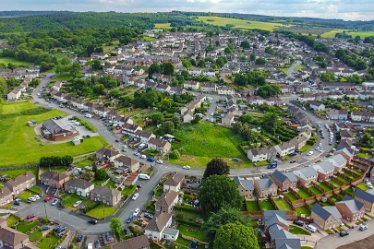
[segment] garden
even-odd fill
[[[96,219],[101,219],[114,215],[117,210],[115,207],[108,206],[103,204],[100,204],[95,207],[87,212],[86,215]]]
[[[277,207],[277,209],[282,210],[292,210],[292,208],[286,200],[279,198],[275,199],[273,199],[274,202]]]
[[[259,201],[260,206],[262,209],[263,210],[276,210],[276,209],[270,200],[263,200]]]

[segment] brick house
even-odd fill
[[[349,222],[354,223],[356,222],[364,216],[365,212],[365,208],[364,204],[347,196],[345,197],[344,197],[342,201],[336,203],[336,207],[339,211],[341,214],[343,219],[347,220]]]
[[[34,174],[30,172],[28,172],[24,174],[18,176],[12,180],[7,181],[4,187],[8,188],[13,194],[13,195],[17,195],[29,188],[30,188],[36,184],[36,179]]]
[[[318,178],[318,174],[316,170],[312,167],[307,167],[299,170],[295,170],[293,173],[298,177],[300,185],[305,186],[309,186],[313,183],[311,182],[316,182]]]
[[[335,167],[329,162],[327,161],[323,161],[319,163],[312,166],[318,173],[318,180],[327,180],[329,177],[333,176],[333,175],[335,171]]]
[[[342,224],[342,220],[341,222],[342,217],[338,209],[334,206],[327,206],[323,207],[316,203],[314,205],[311,210],[311,219],[312,217],[314,223],[324,230],[326,230],[338,227]]]
[[[275,197],[277,194],[277,186],[271,179],[267,178],[263,178],[261,179],[257,179],[254,181],[254,185],[257,197],[260,198]]]
[[[64,184],[68,181],[69,181],[70,177],[66,174],[57,172],[50,171],[48,172],[44,172],[44,173],[40,175],[40,180],[43,185],[46,185],[53,188],[62,188]]]
[[[297,178],[292,172],[288,173],[284,173],[277,170],[272,174],[272,179],[273,181],[278,187],[281,191],[288,191],[290,188],[295,189],[297,186],[298,179]]]
[[[161,195],[161,196],[155,203],[155,210],[156,214],[158,214],[164,212],[171,213],[173,208],[177,203],[179,198],[178,197],[178,193],[172,190],[169,191],[165,192]]]
[[[245,200],[248,200],[253,199],[254,189],[254,187],[253,180],[244,178],[237,176],[236,176],[232,179],[237,183],[241,195],[244,196]]]
[[[370,189],[366,191],[360,190],[362,189],[357,188],[354,199],[364,204],[364,205],[366,212],[373,214],[374,214],[374,190],[372,189]]]

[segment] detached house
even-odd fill
[[[245,200],[248,200],[253,199],[254,187],[253,181],[252,179],[248,179],[237,176],[236,176],[232,179],[237,183],[241,195],[244,196]]]
[[[365,207],[363,203],[346,196],[347,197],[344,197],[342,201],[336,203],[336,207],[339,211],[341,214],[343,219],[348,220],[346,221],[354,223],[356,222],[364,216],[365,212]]]
[[[302,169],[301,169],[293,172],[298,178],[301,185],[306,187],[310,185],[311,185],[312,182],[316,182],[318,177],[318,172],[312,167],[307,167]]]
[[[374,190],[372,189],[370,189],[366,191],[360,190],[362,189],[357,188],[354,199],[364,204],[364,205],[366,212],[373,214],[374,212]]]
[[[94,188],[94,184],[83,179],[71,179],[71,180],[65,183],[64,188],[68,193],[74,193],[80,196],[87,197],[89,194]]]
[[[166,192],[171,190],[177,192],[179,192],[182,186],[185,179],[185,177],[184,175],[179,173],[175,173],[175,174],[171,176],[164,182],[163,187],[163,191]]]
[[[90,195],[90,199],[96,202],[100,202],[107,205],[111,206],[115,206],[120,202],[121,198],[121,192],[117,190],[102,186],[97,186],[91,191]]]
[[[342,217],[338,209],[334,206],[327,206],[323,207],[316,203],[312,208],[311,211],[311,219],[312,217],[314,223],[324,230],[332,229],[338,227],[342,224]]]
[[[277,194],[277,186],[271,179],[267,178],[261,178],[263,179],[259,179],[255,180],[254,185],[257,197],[260,198],[275,197]]]
[[[171,213],[174,206],[177,204],[178,200],[178,193],[172,190],[163,193],[160,198],[156,201],[155,206],[155,210],[156,214],[163,213],[161,212]]]
[[[133,173],[138,171],[140,167],[140,165],[139,161],[136,160],[124,155],[120,154],[113,159],[112,162],[114,166],[114,167],[118,168],[122,167],[127,168],[129,172]]]
[[[153,149],[156,150],[162,154],[167,154],[171,149],[171,145],[167,140],[156,138],[152,138],[151,140],[150,138],[148,145],[149,149]]]
[[[57,172],[49,171],[50,172],[45,172],[40,176],[40,180],[43,185],[46,185],[53,188],[58,188],[56,189],[62,188],[64,184],[68,181],[69,181],[70,177],[66,174]]]
[[[113,148],[103,148],[96,151],[96,160],[108,160],[113,157],[118,155],[119,153],[119,151],[117,149]]]
[[[312,166],[318,173],[318,180],[326,180],[333,175],[335,171],[335,167],[328,161],[323,161],[319,163]]]
[[[288,173],[284,173],[277,170],[272,174],[272,179],[273,181],[278,187],[281,191],[288,191],[290,188],[295,189],[296,189],[298,180],[297,178],[292,172]]]
[[[253,162],[257,162],[264,161],[269,159],[269,149],[267,148],[257,148],[259,149],[254,149],[248,150],[247,155],[248,159],[249,159]]]
[[[149,239],[159,241],[163,239],[167,240],[176,241],[179,235],[179,231],[170,227],[172,223],[172,215],[164,212],[154,216],[154,217],[148,224],[145,228],[145,234]]]

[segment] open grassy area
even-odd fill
[[[284,195],[291,201],[299,200],[298,199],[298,198],[294,193],[290,192],[289,192]]]
[[[273,204],[272,204],[270,200],[261,200],[259,203],[261,208],[263,209],[261,210],[274,210],[276,209]]]
[[[111,216],[115,213],[117,209],[113,207],[107,206],[103,204],[101,204],[96,207],[92,209],[88,212],[85,214],[87,215],[94,218],[99,219],[105,218],[106,217]]]
[[[130,185],[132,186],[125,187],[123,191],[122,189],[121,195],[122,193],[123,198],[125,198],[125,199],[131,196],[132,196],[132,195],[136,190],[136,186],[134,185]]]
[[[305,198],[312,196],[305,190],[301,188],[301,190],[300,188],[298,192],[297,192],[300,197]]]
[[[29,67],[34,65],[33,63],[22,61],[17,60],[17,59],[6,57],[0,57],[0,64],[3,64],[7,66],[10,63],[17,67]]]
[[[300,149],[300,152],[304,152],[308,151],[313,147],[309,145],[306,145],[304,146]]]
[[[26,200],[31,197],[35,195],[35,193],[31,191],[27,190],[24,191],[17,196],[17,197],[22,199],[25,200]]]
[[[328,183],[336,187],[340,187],[340,184],[337,182],[333,180],[329,180],[331,181],[328,181]]]
[[[169,23],[156,23],[154,26],[155,29],[171,29],[171,24]]]
[[[20,219],[17,217],[13,215],[10,215],[7,219],[7,225],[8,227],[12,227],[18,222],[19,222]]]
[[[48,235],[37,244],[37,247],[41,249],[52,249],[54,248],[58,245],[59,239],[53,232],[50,232]]]
[[[311,235],[311,233],[306,230],[305,230],[302,228],[297,226],[291,225],[290,226],[290,232],[293,234],[307,235]]]
[[[309,208],[305,206],[301,207],[295,208],[295,210],[297,213],[297,215],[301,216],[303,214],[306,216],[310,216],[311,212]]]
[[[254,29],[261,30],[272,31],[277,28],[282,27],[287,27],[290,25],[286,25],[278,23],[264,22],[248,20],[244,20],[235,18],[229,18],[214,16],[200,16],[197,18],[201,21],[212,25],[221,26],[231,25],[235,28],[242,29]]]
[[[279,210],[292,210],[291,206],[283,199],[277,198],[279,199],[274,199],[274,202]]]
[[[339,29],[334,29],[332,30],[331,30],[322,34],[321,36],[325,38],[334,38],[336,34],[337,33],[341,33],[344,31],[346,31],[347,34],[352,36],[353,38],[357,36],[360,36],[361,39],[363,39],[366,37],[370,36],[374,36],[374,32],[372,31],[354,31]]]
[[[227,161],[230,166],[238,168],[243,167],[248,167],[252,165],[241,152],[239,148],[240,142],[243,142],[242,138],[230,129],[204,122],[194,125],[184,125],[174,133],[174,135],[178,141],[173,143],[173,148],[179,151],[182,155],[181,159],[171,160],[172,163],[176,163],[180,165],[189,165],[193,167],[206,167],[206,165],[212,158],[219,157]],[[232,161],[231,158],[240,158],[239,162]]]
[[[181,224],[177,226],[181,234],[191,237],[192,237],[201,241],[207,242],[208,240],[208,238],[205,232],[202,228],[193,226],[183,225],[185,224]]]
[[[261,210],[259,205],[257,201],[253,200],[254,201],[247,201],[246,203],[248,212],[249,211],[259,211]]]
[[[75,146],[70,142],[59,144],[45,144],[40,141],[35,134],[34,127],[27,126],[27,121],[34,120],[39,124],[48,119],[58,116],[67,114],[57,110],[41,108],[34,104],[29,102],[17,102],[15,103],[4,103],[0,104],[0,138],[0,166],[13,165],[20,165],[30,163],[37,163],[42,156],[58,156],[69,155],[74,156],[94,151],[105,146],[106,144],[105,140],[101,137],[96,137],[85,139],[83,143],[77,146]]]

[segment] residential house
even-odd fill
[[[115,206],[120,202],[121,198],[121,192],[116,189],[112,189],[107,187],[101,186],[96,186],[90,193],[90,199],[96,202],[100,202],[107,205],[111,206]]]
[[[348,111],[344,110],[340,110],[332,109],[330,110],[329,110],[327,115],[329,119],[334,120],[339,120],[344,121],[348,120]]]
[[[171,144],[166,140],[157,138],[153,138],[149,140],[148,147],[149,149],[153,149],[156,150],[162,154],[167,154],[171,149]]]
[[[131,173],[137,172],[139,170],[140,166],[140,165],[139,161],[136,160],[124,155],[120,154],[119,155],[111,159],[112,163],[113,163],[114,167],[119,168],[126,168]]]
[[[269,158],[269,148],[257,148],[259,149],[254,149],[248,150],[247,155],[248,159],[250,159],[253,163],[268,160]]]
[[[272,175],[272,180],[278,187],[281,191],[287,191],[291,188],[292,189],[296,189],[298,180],[297,178],[292,172],[288,173],[281,172],[277,170],[276,169]]]
[[[135,134],[138,130],[142,130],[142,128],[136,124],[125,123],[122,127],[122,133],[126,134],[131,135]]]
[[[40,180],[42,184],[50,187],[59,189],[63,187],[66,182],[69,181],[70,177],[70,176],[65,173],[54,172],[52,171],[47,171],[49,172],[45,172],[40,175]]]
[[[5,187],[4,187],[0,189],[0,206],[4,206],[12,202],[13,200],[13,194],[11,190]]]
[[[311,109],[315,111],[324,111],[325,109],[325,105],[322,103],[318,101],[310,101],[309,104]]]
[[[260,178],[262,179],[257,179],[254,181],[254,185],[257,197],[259,198],[263,198],[274,197],[277,195],[277,185],[269,178]]]
[[[245,200],[248,200],[253,199],[254,189],[253,179],[244,178],[237,176],[236,175],[233,179],[237,183],[241,195],[244,196]]]
[[[326,161],[331,163],[335,168],[335,172],[336,171],[340,172],[346,166],[348,162],[346,158],[341,154],[340,153],[335,155],[334,155],[326,159]]]
[[[111,245],[111,249],[151,249],[149,241],[146,235],[142,235],[136,237],[121,241],[115,244]]]
[[[113,148],[105,148],[105,147],[96,151],[96,160],[108,160],[113,157],[118,155],[119,153],[119,151],[117,149]]]
[[[172,190],[165,192],[161,195],[161,196],[155,203],[155,210],[156,214],[159,214],[163,212],[170,213],[171,213],[173,208],[177,203],[179,198],[178,197],[178,193]]]
[[[317,203],[312,207],[311,212],[311,219],[312,217],[314,223],[324,230],[332,229],[335,228],[339,227],[342,223],[342,216],[339,211],[335,206],[325,206],[323,207]]]
[[[89,194],[94,188],[94,184],[91,182],[87,181],[83,179],[72,179],[65,183],[64,188],[68,193],[73,193],[83,197],[87,197]]]
[[[7,227],[6,220],[2,218],[0,218],[0,248],[9,249],[37,249],[37,248],[34,244],[30,242],[29,237],[29,236],[25,234],[11,228]]]
[[[7,100],[10,101],[15,101],[19,99],[21,97],[22,93],[22,87],[20,86],[17,87],[12,90],[12,91],[7,94]]]
[[[374,122],[374,114],[370,112],[366,111],[352,111],[350,116],[352,121],[361,122]]]
[[[61,81],[56,81],[51,88],[53,90],[57,92],[59,92],[60,91],[63,84]]]
[[[374,190],[372,189],[365,191],[362,190],[358,188],[357,189],[355,193],[354,199],[364,204],[364,205],[366,212],[373,214],[374,214]]]
[[[365,207],[363,203],[347,196],[345,197],[344,197],[342,201],[336,203],[335,205],[336,207],[339,211],[342,216],[343,219],[349,222],[354,223],[355,223],[364,216],[365,212]]]
[[[373,167],[370,172],[370,180],[373,181],[374,181],[374,167]]]
[[[172,214],[166,213],[164,212],[157,215],[155,215],[145,228],[145,232],[144,232],[147,237],[152,240],[159,241],[163,239],[167,240],[176,241],[179,235],[179,231],[170,227],[172,223]]]
[[[329,161],[325,160],[319,163],[312,166],[318,173],[318,180],[327,180],[333,175],[335,171],[335,167]]]
[[[213,83],[202,83],[200,87],[202,92],[205,93],[209,93],[216,92],[217,90],[217,85]]]
[[[301,247],[301,242],[299,238],[293,234],[286,230],[281,226],[277,224],[274,224],[268,228],[268,232],[270,237],[270,243],[272,247],[272,248],[279,249],[300,249]]]
[[[170,191],[179,192],[184,182],[185,178],[185,176],[184,175],[179,173],[175,173],[166,180],[163,185],[163,191],[165,192]]]
[[[308,167],[304,168],[301,168],[303,169],[293,171],[294,174],[298,177],[300,185],[305,186],[305,187],[310,185],[313,183],[311,182],[316,182],[318,178],[318,172],[312,167]]]
[[[57,120],[51,119],[44,122],[43,122],[41,131],[44,138],[55,140],[53,141],[63,140],[76,136],[79,132],[72,127],[67,125],[59,120]]]
[[[234,90],[231,88],[226,86],[222,86],[217,89],[219,90],[217,90],[219,95],[231,95],[235,94],[235,90]]]
[[[200,86],[200,83],[197,81],[186,81],[183,86],[185,87],[183,88],[194,90],[196,91],[199,90]]]
[[[143,130],[137,130],[134,135],[135,137],[139,138],[142,143],[148,143],[150,139],[155,139],[156,137],[153,133]]]
[[[4,188],[8,188],[12,193],[13,195],[17,195],[29,188],[30,188],[36,184],[36,180],[35,175],[31,172],[27,172],[16,177],[12,180],[7,181],[5,184]]]

